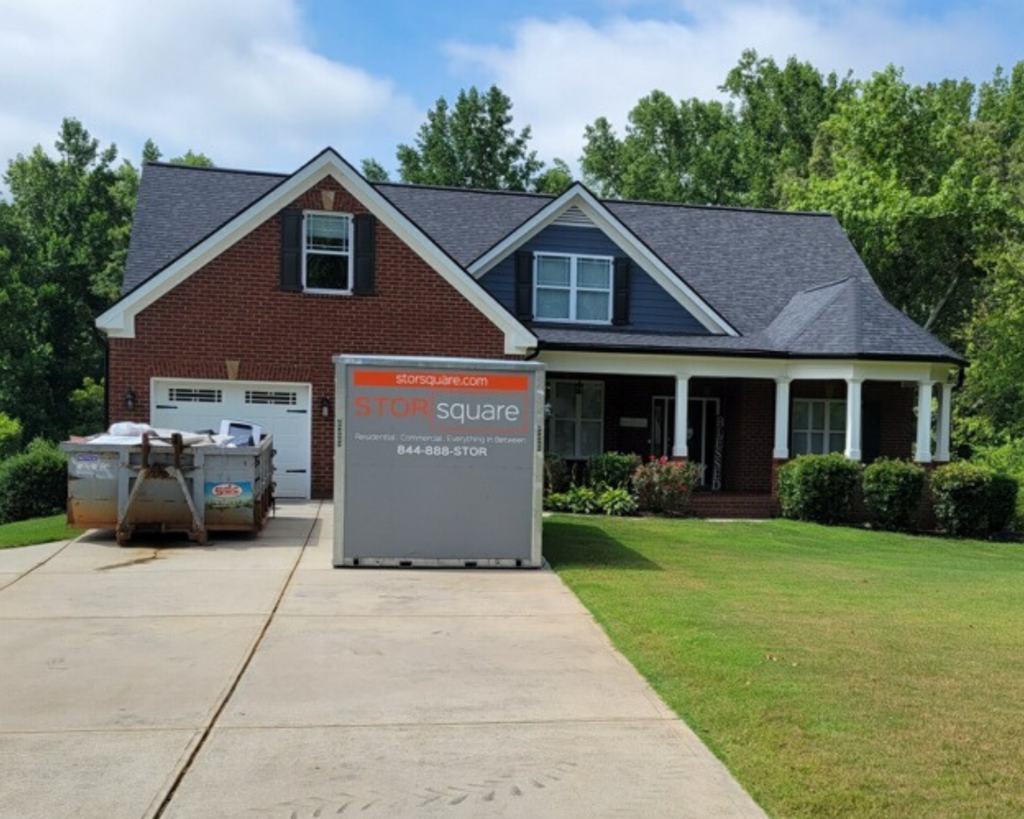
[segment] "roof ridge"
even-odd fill
[[[799,292],[794,295],[779,314],[776,319],[790,306],[797,297],[832,287],[836,287],[836,291],[823,301],[819,307],[804,319],[802,324],[795,333],[790,336],[784,336],[784,343],[790,347],[801,339],[815,324],[825,311],[831,307],[846,288],[836,286],[851,281],[851,276],[831,283],[810,288]]]
[[[169,168],[179,170],[185,170],[201,172],[215,172],[251,176],[258,176],[282,179],[287,178],[290,174],[276,172],[249,170],[237,168],[231,168],[216,166],[205,166],[159,161],[147,161],[143,163],[143,168],[150,166]]]
[[[376,188],[388,187],[410,189],[462,193],[496,195],[516,197],[527,197],[551,200],[556,199],[554,195],[531,191],[518,191],[481,188],[465,188],[454,186],[384,181],[371,183]]]
[[[803,290],[798,293],[809,293],[836,286],[849,281],[856,281],[852,276],[845,277],[821,284],[810,287]]]
[[[597,197],[602,204],[609,205],[622,204],[697,210],[748,213],[756,213],[768,215],[793,216],[834,217],[833,213],[826,211],[813,211],[785,210],[757,207],[746,207],[734,205],[722,205],[659,201],[653,200],[606,198]]]

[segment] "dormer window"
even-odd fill
[[[606,324],[612,321],[613,261],[611,257],[589,256],[570,254],[536,253],[534,257],[534,318],[539,321],[564,321],[597,324]]]
[[[307,291],[331,293],[352,293],[352,217],[347,215],[307,212],[304,216],[304,233],[302,267],[303,289]]]

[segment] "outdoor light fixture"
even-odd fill
[[[125,409],[130,412],[134,411],[136,403],[136,396],[134,392],[131,388],[128,388],[124,398]]]
[[[329,398],[325,396],[322,398],[320,406],[323,418],[329,418],[331,410],[331,403]]]

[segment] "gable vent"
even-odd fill
[[[555,219],[553,224],[563,226],[588,227],[595,227],[590,218],[581,211],[578,206],[572,206]]]
[[[297,404],[297,393],[289,391],[271,391],[247,390],[245,393],[245,403],[253,405],[274,405],[293,406]]]
[[[222,399],[222,391],[219,389],[205,388],[169,388],[169,400],[173,402],[212,403],[221,403]]]

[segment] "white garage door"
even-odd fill
[[[222,420],[248,421],[260,425],[264,433],[273,434],[276,453],[274,459],[276,496],[282,498],[308,498],[310,494],[311,448],[311,387],[307,384],[229,381],[152,379],[151,423],[153,427],[195,431],[209,429],[219,430]]]

